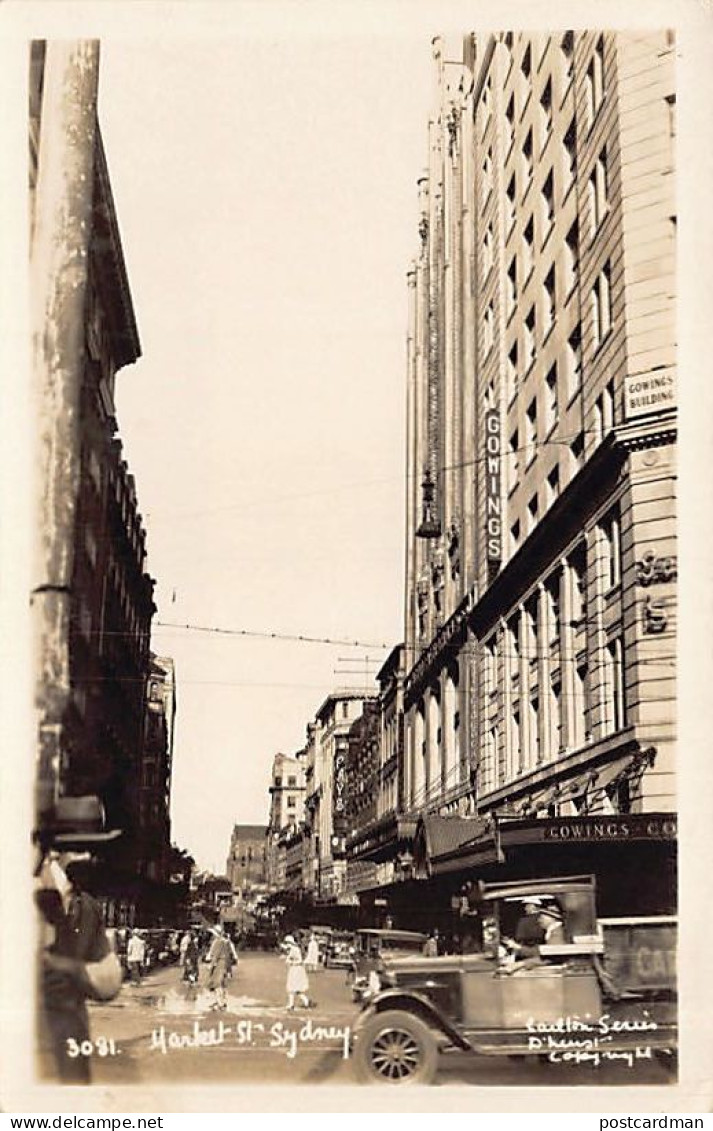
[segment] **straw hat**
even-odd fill
[[[559,920],[563,920],[563,916],[561,911],[555,905],[551,905],[541,907],[540,913],[545,914],[551,917]]]

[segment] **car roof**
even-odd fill
[[[554,896],[569,891],[580,891],[584,890],[594,892],[595,888],[594,875],[574,875],[505,882],[484,885],[483,895],[485,900],[504,899],[525,899],[529,896],[536,897]]]
[[[425,940],[427,936],[423,933],[403,930],[360,929],[357,933],[360,935],[383,938],[393,941],[406,941]]]

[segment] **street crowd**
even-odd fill
[[[309,984],[308,971],[317,969],[319,962],[319,950],[316,938],[311,935],[304,954],[293,935],[287,934],[279,946],[286,962],[286,1008],[292,1012],[299,1001],[305,1008],[312,1008],[314,1003],[309,997]],[[227,1009],[227,985],[238,964],[238,952],[234,943],[219,923],[210,928],[211,941],[206,955],[207,969],[207,988],[215,995],[210,1009],[221,1010]],[[182,937],[179,948],[180,962],[183,972],[183,981],[190,986],[198,984],[200,975],[201,941],[197,932],[188,930]]]

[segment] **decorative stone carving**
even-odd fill
[[[669,582],[677,579],[677,556],[656,556],[655,551],[649,551],[643,555],[642,559],[636,562],[636,582],[643,587],[647,587],[652,584]]]
[[[660,634],[666,631],[667,624],[667,616],[664,602],[660,600],[654,600],[650,597],[646,597],[643,606],[643,626],[645,634]]]
[[[443,548],[439,547],[434,552],[431,559],[431,582],[433,594],[434,607],[437,614],[440,617],[443,611],[443,591],[445,583],[445,557]]]
[[[422,575],[417,584],[416,592],[418,625],[418,634],[421,639],[426,635],[429,606],[429,584],[427,576]]]

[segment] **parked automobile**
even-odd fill
[[[150,928],[141,931],[146,944],[145,968],[152,969],[157,966],[167,965],[178,960],[179,954],[178,949],[174,949],[171,944],[171,931],[164,928]]]
[[[354,1060],[360,1080],[396,1084],[431,1082],[436,1074],[441,1049],[450,1047],[485,1055],[536,1056],[544,1059],[599,1064],[609,1058],[630,1059],[675,1054],[677,1039],[675,976],[676,920],[667,916],[596,921],[594,876],[578,876],[484,886],[480,914],[484,951],[476,954],[382,958],[378,990],[368,995],[354,1032]],[[558,930],[531,946],[513,940],[527,937],[519,927],[528,903],[535,902],[549,913]]]
[[[324,964],[326,968],[341,967],[351,969],[354,963],[356,952],[355,939],[352,932],[335,932],[329,939],[326,945],[324,953]]]
[[[427,938],[424,933],[398,930],[385,930],[368,928],[357,931],[354,946],[355,951],[353,964],[354,978],[352,984],[352,995],[355,1002],[363,1001],[366,995],[376,992],[380,987],[379,975],[383,968],[385,959],[394,959],[401,956],[421,954]]]
[[[239,941],[240,949],[271,951],[275,949],[279,941],[277,931],[273,926],[255,925],[254,927],[241,934]]]

